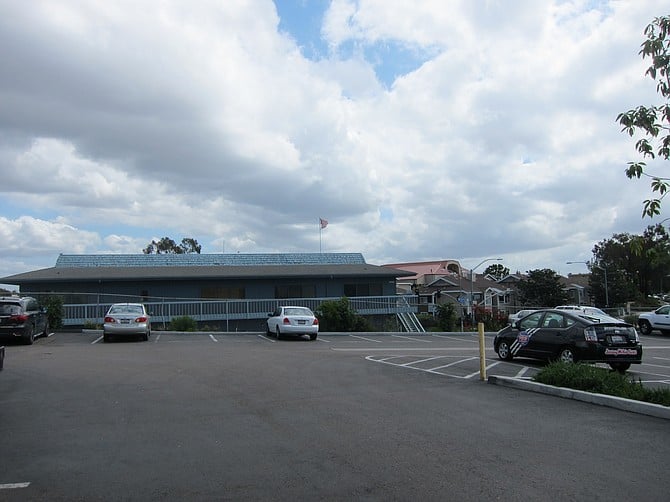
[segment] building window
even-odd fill
[[[281,285],[275,287],[275,298],[314,298],[316,295],[316,289],[314,285]]]
[[[347,297],[380,296],[382,296],[382,285],[378,283],[372,283],[368,284],[344,284],[344,295]]]
[[[206,287],[201,289],[201,298],[210,298],[233,299],[245,299],[245,289],[240,287]]]

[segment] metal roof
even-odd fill
[[[285,253],[245,254],[205,254],[189,253],[187,254],[105,254],[83,255],[66,255],[62,254],[58,257],[55,268],[113,267],[163,267],[236,266],[323,265],[360,265],[366,263],[361,253]]]
[[[367,264],[336,265],[274,265],[252,266],[163,266],[140,267],[136,266],[126,267],[55,267],[18,274],[0,279],[2,283],[19,285],[40,282],[105,281],[172,280],[260,279],[275,278],[312,278],[379,277],[393,278],[412,275],[411,272]]]

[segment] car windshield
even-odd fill
[[[110,310],[110,314],[135,314],[139,315],[144,313],[141,306],[127,305],[119,305],[117,306],[113,306]]]
[[[311,311],[307,308],[299,307],[292,307],[290,308],[285,308],[284,311],[284,315],[309,316],[313,315]]]

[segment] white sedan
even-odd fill
[[[150,317],[144,305],[139,303],[118,303],[112,305],[108,311],[104,319],[103,332],[103,341],[108,342],[112,336],[125,335],[140,336],[142,340],[147,341],[151,333],[151,324]]]
[[[267,325],[266,331],[268,336],[276,336],[279,341],[284,335],[299,335],[308,334],[311,340],[315,340],[318,334],[319,322],[312,311],[308,308],[299,306],[285,306],[276,308],[274,312],[268,314]]]

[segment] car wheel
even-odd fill
[[[569,347],[565,347],[559,352],[557,360],[561,362],[570,364],[576,362],[576,358],[573,349]]]
[[[310,334],[309,337],[310,335],[310,340],[313,341],[317,339],[317,334]]]
[[[146,332],[142,335],[142,340],[144,341],[148,341],[149,339],[149,334],[150,333]]]
[[[614,370],[622,374],[626,372],[630,367],[632,363],[628,363],[618,362],[620,363],[612,362],[614,363],[610,363],[610,367]]]
[[[639,327],[640,331],[643,335],[648,335],[650,334],[652,330],[651,326],[649,322],[645,320],[641,320],[639,323]]]
[[[266,322],[266,336],[268,337],[272,337],[273,335],[268,324]]]
[[[497,352],[500,359],[508,361],[512,360],[513,357],[509,346],[507,342],[503,341],[498,345],[498,347]]]
[[[277,326],[276,329],[275,333],[277,340],[281,340],[282,338],[282,337],[279,326]]]
[[[34,343],[35,337],[34,330],[32,326],[31,326],[28,333],[24,338],[24,343],[28,345],[32,345]]]
[[[103,342],[107,343],[110,342],[110,335],[103,333]]]

